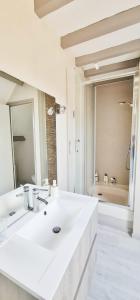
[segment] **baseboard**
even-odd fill
[[[128,221],[120,219],[113,217],[107,215],[99,214],[98,219],[99,224],[110,226],[114,228],[118,229],[122,231],[127,232],[131,234],[132,233],[133,223],[132,221]]]
[[[140,240],[140,235],[133,233],[132,234],[132,238],[137,239],[135,240]]]

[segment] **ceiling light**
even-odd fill
[[[95,69],[98,70],[99,70],[99,65],[97,64],[95,64]]]

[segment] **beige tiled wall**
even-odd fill
[[[118,102],[121,101],[127,101],[131,102],[133,95],[133,80],[127,80],[125,81],[112,83],[99,86],[96,88],[97,102],[96,107],[97,111],[96,116],[96,170],[98,171],[101,182],[103,179],[104,173],[107,173],[110,177],[112,176],[117,177],[118,183],[127,185],[129,181],[129,172],[126,168],[126,159],[130,141],[131,135],[131,128],[132,108],[128,105],[121,106]]]

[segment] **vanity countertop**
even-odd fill
[[[64,276],[76,251],[78,246],[84,235],[86,235],[86,231],[90,221],[93,221],[93,215],[97,220],[97,204],[98,202],[96,198],[60,191],[58,197],[54,199],[52,198],[48,205],[49,206],[42,206],[40,212],[37,213],[29,212],[7,229],[7,237],[5,241],[0,244],[0,273],[4,275],[36,298],[44,300],[53,300],[57,299],[57,292],[62,282]],[[56,226],[60,226],[60,233],[56,234],[52,229]],[[91,237],[89,237],[89,247],[91,246],[90,241]],[[97,221],[95,220],[95,225]]]

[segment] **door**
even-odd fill
[[[14,189],[14,183],[13,168],[12,153],[11,134],[10,125],[9,106],[5,105],[0,105],[0,195],[1,195],[10,191]]]
[[[33,109],[32,102],[30,103],[26,103],[18,105],[14,105],[10,107],[11,118],[11,122],[13,141],[14,162],[15,176],[15,186],[17,187],[21,185],[22,184],[23,185],[27,183],[34,184],[36,183],[35,172],[34,151],[34,146],[33,125]]]
[[[138,90],[138,83],[137,76],[139,76],[140,75],[136,75],[134,76],[133,89],[133,101],[132,120],[132,126],[131,137],[130,162],[130,166],[129,185],[129,201],[128,201],[130,209],[133,210],[134,208],[135,189],[135,182],[136,164],[136,155],[137,137],[137,131],[138,113],[138,97],[139,99]]]

